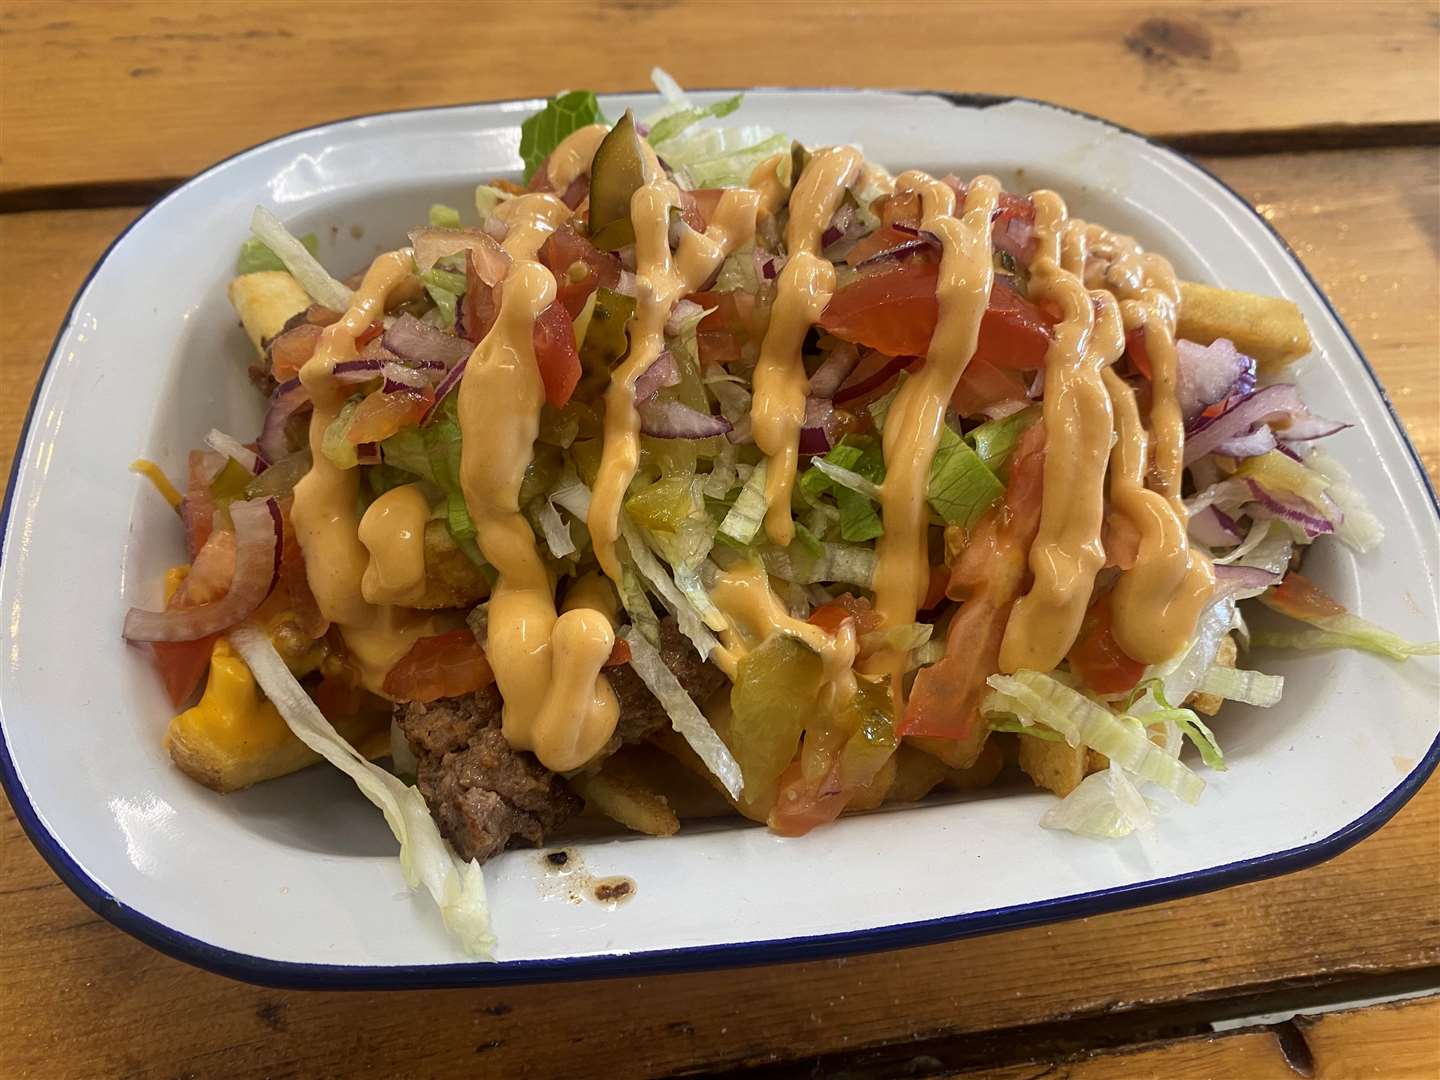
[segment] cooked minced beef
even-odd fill
[[[462,857],[483,860],[517,843],[542,844],[546,833],[555,829],[584,806],[560,777],[544,767],[531,753],[511,749],[501,733],[502,698],[494,684],[472,695],[396,706],[395,717],[418,760],[418,785],[441,829]],[[668,723],[668,715],[628,664],[605,671],[620,703],[620,720],[609,753],[622,742],[640,742]],[[661,656],[696,701],[702,702],[725,683],[724,674],[698,658],[671,618],[661,623]]]

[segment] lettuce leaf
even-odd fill
[[[709,118],[721,118],[735,112],[740,106],[743,100],[743,93],[709,105],[696,108],[683,108],[665,115],[655,122],[650,128],[647,138],[651,145],[658,148],[660,144],[676,136],[699,121]]]
[[[1004,495],[1004,486],[973,448],[946,424],[933,459],[927,497],[932,508],[946,523],[970,528],[997,501]]]
[[[240,275],[268,271],[286,271],[286,264],[265,243],[256,237],[252,236],[245,239],[242,243],[236,266],[236,274]],[[315,233],[308,233],[298,239],[311,256],[316,256],[318,252],[318,239]]]
[[[541,163],[565,138],[577,130],[595,123],[607,123],[594,92],[586,90],[565,92],[550,99],[542,110],[528,118],[521,125],[520,154],[524,163],[524,177],[527,184]]]

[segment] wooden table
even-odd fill
[[[372,5],[313,3],[0,3],[0,443],[6,468],[33,383],[70,297],[99,253],[144,204],[198,168],[252,143],[315,121],[374,110],[553,92],[559,88],[638,89],[657,60],[688,86],[801,85],[913,86],[1034,95],[1107,116],[1185,147],[1258,205],[1308,263],[1379,370],[1433,477],[1440,471],[1440,265],[1440,69],[1438,4],[1027,4],[1023,5],[665,2]],[[0,1076],[586,1075],[655,1076],[675,1073],[1040,1076],[1055,1061],[1068,1076],[1434,1076],[1440,1073],[1440,1004],[1425,1000],[1211,1035],[1212,1022],[1440,986],[1440,786],[1434,780],[1389,825],[1345,855],[1302,874],[1146,909],[910,951],[790,966],[563,986],[399,994],[284,992],[239,985],[160,956],[98,919],[62,886],[27,843],[7,807],[0,825]]]

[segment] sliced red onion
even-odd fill
[[[445,371],[445,365],[439,361],[424,361],[408,366],[376,358],[345,361],[335,364],[332,370],[333,377],[340,383],[363,383],[378,377],[386,378],[393,372],[401,372],[394,381],[409,382],[412,378],[411,372],[418,374],[420,381],[415,385],[427,385]],[[430,373],[430,378],[426,378],[424,373]]]
[[[1303,464],[1304,459],[1295,449],[1282,442],[1277,444],[1276,450],[1295,461]]]
[[[992,243],[995,249],[1009,254],[1022,265],[1027,265],[1034,256],[1034,231],[1033,220],[1010,216],[999,222],[992,231]]]
[[[1187,425],[1184,462],[1188,464],[1216,450],[1221,444],[1252,433],[1262,424],[1273,423],[1308,414],[1295,386],[1281,383],[1265,387],[1239,399],[1233,399],[1224,412],[1215,417],[1201,417]]]
[[[396,363],[385,363],[382,368],[385,393],[395,392],[397,388],[406,388],[414,390],[424,390],[434,385],[448,373],[439,361],[425,363],[424,367],[414,367]]]
[[[429,423],[451,392],[460,384],[468,361],[467,357],[458,362],[446,375],[435,389],[435,399],[422,415],[418,426],[423,427]]]
[[[833,445],[834,406],[830,400],[811,397],[806,400],[806,412],[804,422],[800,432],[798,446],[799,452],[805,454],[822,454],[828,452]]]
[[[509,226],[496,215],[492,214],[482,225],[482,232],[499,242],[503,242],[508,234]]]
[[[841,387],[835,394],[833,399],[836,404],[842,404],[847,401],[859,398],[885,385],[917,361],[918,357],[908,356],[890,358],[883,368],[871,376],[852,385]]]
[[[1240,543],[1243,537],[1236,520],[1214,505],[1210,505],[1190,517],[1188,527],[1189,535],[1210,548],[1228,547]]]
[[[732,425],[724,417],[701,412],[677,401],[669,400],[653,400],[638,408],[642,433],[657,438],[703,438],[725,434],[732,430]]]
[[[472,343],[431,326],[405,312],[385,332],[382,339],[385,347],[404,360],[412,363],[439,362],[446,370],[468,356],[474,347]]]
[[[843,230],[833,225],[825,229],[821,236],[821,245],[822,249],[827,248],[842,239],[844,235]]]
[[[855,264],[856,268],[869,265],[879,260],[897,258],[925,249],[941,250],[941,241],[934,234],[903,227],[897,224],[893,227],[899,231],[914,234],[912,237],[881,250]]]
[[[1177,362],[1176,395],[1183,415],[1188,419],[1227,397],[1248,394],[1254,389],[1256,365],[1253,359],[1240,353],[1229,339],[1220,338],[1207,347],[1185,339],[1176,341]]]
[[[1271,492],[1255,480],[1247,478],[1246,482],[1256,503],[1263,509],[1252,510],[1252,515],[1257,517],[1270,516],[1300,526],[1311,539],[1334,531],[1335,525],[1310,503],[1297,497]]]
[[[378,443],[370,442],[356,445],[357,465],[373,465],[380,464],[382,460],[380,449]]]
[[[662,387],[676,386],[680,381],[680,374],[673,354],[668,350],[663,350],[648,368],[637,377],[634,387],[635,401],[638,406],[649,402]]]
[[[488,231],[474,228],[452,229],[425,227],[409,232],[417,268],[421,274],[431,269],[439,259],[462,252],[468,252],[482,280],[491,286],[504,279],[511,261]]]
[[[1212,602],[1229,598],[1242,599],[1257,595],[1280,582],[1283,575],[1258,567],[1231,564],[1213,566],[1216,583],[1216,595],[1212,598]]]
[[[1273,449],[1278,445],[1274,434],[1268,425],[1262,423],[1257,429],[1247,434],[1228,440],[1214,448],[1214,453],[1240,459],[1262,455]]]
[[[682,299],[675,303],[667,318],[665,326],[665,333],[670,336],[678,336],[686,323],[694,320],[705,310],[702,306],[690,300]]]
[[[832,350],[810,379],[810,396],[814,398],[827,399],[833,398],[841,385],[859,363],[859,350],[851,343],[841,343]]]
[[[297,377],[278,385],[272,393],[269,406],[264,420],[262,432],[256,444],[270,461],[275,461],[286,455],[289,450],[285,429],[292,416],[311,405],[308,393]]]
[[[1309,441],[1330,436],[1351,427],[1349,423],[1334,421],[1309,414],[1292,419],[1289,424],[1275,433],[1280,442],[1292,442]]]
[[[634,273],[630,270],[621,269],[619,278],[614,288],[615,292],[632,298],[637,296],[638,290],[638,282]]]
[[[217,600],[193,607],[153,612],[134,607],[126,614],[123,636],[131,642],[156,642],[195,641],[227,629],[250,615],[266,599],[278,578],[283,546],[284,525],[278,502],[273,498],[231,502],[229,511],[236,533],[235,569],[227,592]]]
[[[211,429],[204,439],[205,443],[214,450],[235,461],[254,475],[258,475],[271,464],[264,454],[251,450],[229,435],[216,429]]]
[[[1027,408],[1033,403],[1028,400],[1013,399],[1006,401],[1002,401],[985,407],[980,410],[980,414],[991,420],[998,420],[1006,418]]]
[[[1028,396],[1033,400],[1041,400],[1044,394],[1045,376],[1045,370],[1043,367],[1037,370],[1030,383],[1027,389]]]

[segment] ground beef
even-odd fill
[[[417,783],[443,833],[462,857],[484,860],[512,845],[543,843],[544,836],[582,808],[582,801],[568,789],[563,779],[541,765],[530,753],[512,750],[501,733],[502,699],[495,685],[473,694],[429,703],[398,704],[394,715],[418,760]],[[599,757],[607,756],[622,743],[640,742],[668,723],[668,715],[628,664],[605,670],[621,707],[616,736]],[[724,674],[701,660],[670,618],[660,625],[662,659],[699,704],[726,683]]]
[[[443,833],[462,857],[483,860],[519,842],[540,845],[545,835],[581,809],[583,805],[558,776],[542,766],[531,754],[511,749],[500,731],[501,697],[493,685],[473,695],[420,704],[397,705],[395,715],[418,760],[417,783]]]

